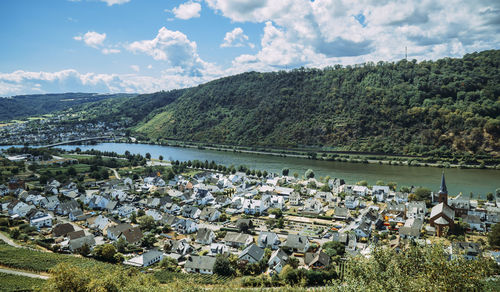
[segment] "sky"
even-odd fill
[[[500,0],[444,0],[400,1],[376,0],[111,0],[0,0],[0,96],[27,94],[73,92],[113,93],[118,92],[145,93],[193,86],[219,78],[249,71],[265,72],[305,67],[322,68],[339,64],[343,66],[368,62],[403,60],[407,48],[408,59],[431,60],[446,57],[460,57],[466,54],[500,47]]]

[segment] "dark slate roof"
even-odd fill
[[[127,223],[121,223],[121,224],[114,226],[108,228],[107,231],[108,233],[112,233],[118,236],[126,230],[134,228],[133,227],[133,226]]]
[[[171,225],[171,226],[175,224],[176,222],[180,220],[180,219],[175,216],[171,215],[165,215],[164,217],[163,215],[162,221],[163,221],[165,225]]]
[[[72,240],[77,239],[85,236],[85,234],[84,230],[79,230],[77,231],[70,232],[67,234],[67,238],[68,236],[70,240]]]
[[[68,223],[63,223],[55,226],[52,230],[53,235],[56,237],[62,236],[66,236],[69,232],[73,232],[74,230],[74,228],[72,224]]]
[[[265,253],[263,248],[261,248],[254,244],[251,244],[240,253],[239,258],[241,258],[247,254],[256,261],[258,262],[259,261],[263,258],[264,254]]]
[[[275,251],[271,254],[270,260],[274,257],[278,257],[282,263],[284,263],[288,260],[288,256],[281,248]]]
[[[328,266],[330,263],[330,257],[325,253],[321,251],[320,251],[316,253],[307,253],[305,254],[305,258],[304,260],[305,264],[309,266],[319,262],[321,266]]]
[[[211,233],[213,233],[213,231],[207,228],[200,228],[197,233],[196,240],[197,241],[208,241]]]
[[[131,243],[135,243],[141,240],[143,236],[141,229],[139,227],[135,227],[130,229],[124,230],[122,234],[124,235],[127,242]]]
[[[287,239],[284,244],[284,246],[297,249],[304,249],[306,245],[308,242],[308,238],[305,236],[298,235],[294,234],[289,234],[291,235],[288,235]]]
[[[85,244],[86,244],[90,247],[94,246],[95,244],[95,240],[93,235],[89,235],[87,236],[86,236],[72,240],[69,241],[69,245],[71,250],[75,250],[80,248]]]
[[[441,184],[439,192],[439,194],[448,194],[448,193],[445,180],[444,171],[442,174]]]

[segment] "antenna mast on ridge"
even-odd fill
[[[405,46],[405,60],[407,60],[407,46]]]

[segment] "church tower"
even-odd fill
[[[441,184],[440,189],[438,193],[438,201],[439,203],[443,203],[446,205],[448,205],[448,193],[445,180],[444,171],[442,174]]]

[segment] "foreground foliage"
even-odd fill
[[[0,291],[30,291],[34,290],[43,286],[45,282],[45,280],[34,278],[16,275],[4,273],[0,273]]]
[[[420,247],[412,246],[398,254],[395,250],[377,247],[372,253],[371,258],[356,258],[347,263],[345,273],[345,284],[335,288],[339,291],[458,291],[484,291],[486,287],[485,279],[494,274],[498,274],[498,266],[491,260],[482,259],[474,260],[467,260],[461,256],[451,261],[442,246],[437,245],[432,247]]]
[[[131,269],[117,268],[110,271],[99,266],[85,269],[81,268],[65,263],[61,263],[50,270],[51,276],[42,289],[44,291],[72,291],[77,292],[82,291],[160,291],[159,282],[151,275],[142,273],[135,269]]]
[[[100,266],[106,269],[110,270],[114,268],[114,265],[101,262],[94,260],[71,255],[60,254],[48,252],[43,252],[20,248],[16,248],[8,245],[2,241],[0,241],[0,265],[1,265],[13,268],[38,272],[46,272],[60,263],[64,262],[70,265],[85,268]]]

